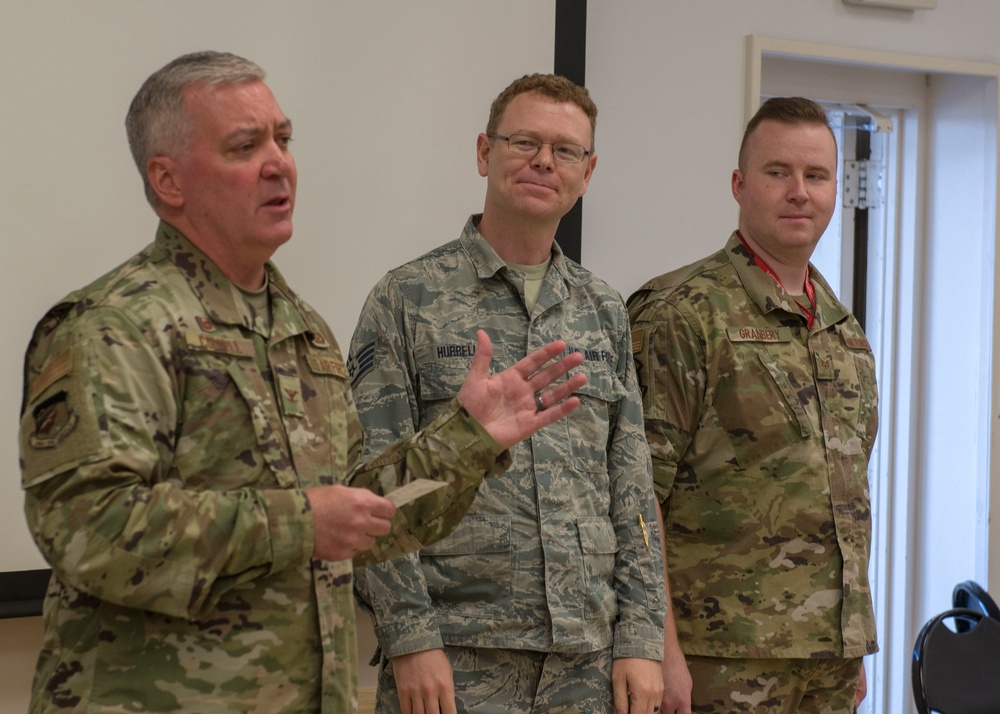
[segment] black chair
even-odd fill
[[[982,612],[970,609],[951,609],[931,618],[923,627],[916,638],[911,669],[911,682],[915,703],[919,714],[929,714],[933,711],[945,714],[997,714],[1000,710],[1000,621],[987,616]],[[946,623],[950,619],[955,625],[962,621],[967,628],[962,632],[952,631]]]
[[[979,611],[994,619],[1000,620],[1000,609],[985,589],[973,580],[968,580],[960,583],[953,588],[952,603],[954,608],[966,608]],[[968,627],[968,621],[955,622],[959,631],[966,631]]]

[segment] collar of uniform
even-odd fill
[[[780,310],[802,318],[802,314],[794,299],[783,290],[773,278],[756,265],[751,254],[745,249],[735,230],[727,242],[724,250],[740,279],[750,298],[761,312],[766,314],[776,310]],[[817,269],[810,262],[809,267],[810,278],[816,293],[816,313],[813,331],[843,320],[848,314],[847,310],[836,298],[831,288]]]
[[[317,346],[323,347],[328,346],[322,325],[326,325],[319,318],[288,285],[275,265],[269,261],[265,266],[268,276],[272,315],[270,340],[275,341],[290,336],[309,332],[311,342]]]
[[[161,249],[187,280],[193,292],[198,298],[210,320],[221,324],[240,325],[250,329],[243,308],[244,300],[238,289],[221,271],[213,261],[209,258],[178,230],[161,219],[157,232],[155,246]],[[296,334],[310,330],[301,314],[302,310],[297,297],[290,289],[277,268],[269,261],[265,266],[272,303],[273,321],[283,334]],[[272,337],[279,337],[276,331],[272,329]]]
[[[814,331],[845,320],[850,314],[848,308],[840,302],[835,293],[820,272],[810,262],[810,274],[816,296],[816,323],[814,327]]]
[[[461,244],[469,256],[480,278],[484,279],[492,277],[506,267],[506,263],[498,256],[493,248],[478,230],[477,225],[482,214],[472,214],[467,221],[460,239]],[[590,281],[590,276],[585,271],[573,269],[573,264],[566,257],[557,242],[553,242],[550,269],[546,279],[552,275],[553,268],[568,284],[575,286],[582,285]]]

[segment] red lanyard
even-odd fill
[[[815,289],[811,282],[808,267],[804,286],[806,295],[809,299],[810,307],[808,308],[797,301],[795,301],[807,319],[807,328],[811,330],[814,322],[816,310],[816,304]],[[754,259],[755,264],[769,276],[784,290],[784,287],[777,275],[770,266],[753,251],[739,231],[737,231],[737,235],[746,249]]]

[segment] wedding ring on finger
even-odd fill
[[[546,407],[542,399],[541,392],[535,392],[534,399],[536,406],[538,412],[545,411]]]

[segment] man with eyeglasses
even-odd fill
[[[362,602],[372,610],[381,651],[377,712],[625,712],[651,714],[661,705],[665,602],[660,542],[626,310],[619,294],[563,254],[553,239],[560,220],[585,192],[596,165],[594,132],[597,110],[585,89],[561,77],[535,74],[516,80],[494,100],[486,129],[477,139],[477,170],[488,181],[483,212],[468,219],[460,238],[390,272],[370,293],[353,338],[351,352],[352,385],[370,451],[409,434],[434,418],[459,387],[457,378],[475,354],[474,326],[482,324],[492,338],[494,365],[513,363],[534,346],[557,336],[582,355],[587,384],[577,391],[582,405],[566,424],[542,430],[513,450],[509,480],[484,483],[468,514],[453,535],[415,555],[355,571]],[[538,395],[538,411],[552,408],[545,395]]]

